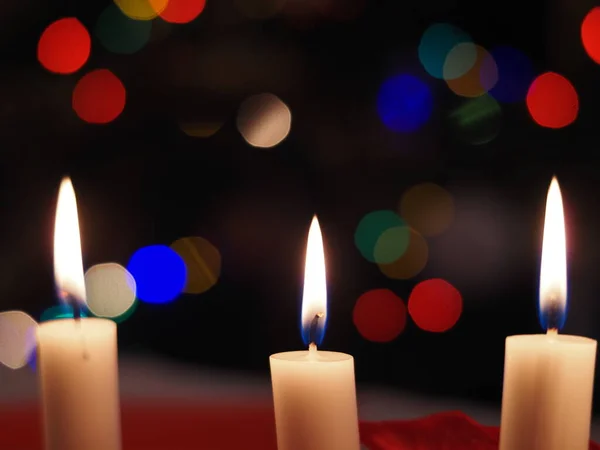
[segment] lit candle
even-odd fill
[[[121,444],[118,381],[116,324],[111,320],[94,318],[81,318],[81,310],[85,305],[86,298],[76,200],[71,181],[67,178],[62,181],[59,193],[55,223],[54,246],[54,267],[57,290],[60,300],[73,306],[74,318],[43,322],[37,330],[38,350],[38,362],[43,408],[46,450],[120,450]]]
[[[589,450],[589,441],[595,362],[597,342],[589,338],[557,334],[565,323],[567,308],[567,285],[566,236],[562,200],[558,181],[553,178],[547,196],[539,290],[539,315],[542,326],[547,330],[547,334],[511,336],[506,339],[504,378],[500,441],[500,450]]]
[[[318,221],[315,215],[309,230],[305,264],[305,276],[302,306],[302,337],[309,350],[274,354],[270,356],[270,363],[277,436],[278,450],[360,450],[353,357],[349,354],[316,350],[322,340],[327,320],[327,297],[325,264],[322,237]]]

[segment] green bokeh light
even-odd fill
[[[473,145],[480,145],[488,143],[494,139],[500,132],[502,125],[502,111],[498,102],[492,97],[486,94],[474,99],[467,100],[450,114],[450,121],[455,132],[460,140]]]
[[[409,243],[410,231],[407,225],[394,211],[388,210],[378,210],[367,214],[362,218],[357,227],[354,238],[355,244],[362,255],[370,262],[386,264],[397,260],[405,251]]]
[[[128,17],[112,2],[99,16],[95,28],[95,34],[105,48],[111,52],[121,54],[132,54],[143,48],[150,40],[152,28],[152,21],[146,20],[135,20]]]

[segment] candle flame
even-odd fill
[[[314,215],[308,234],[305,264],[305,274],[302,304],[301,327],[303,340],[306,345],[313,344],[320,345],[323,339],[325,331],[327,318],[327,295],[325,262],[322,235],[317,217]]]
[[[86,296],[78,216],[75,192],[70,178],[66,177],[61,182],[58,197],[55,221],[54,240],[54,275],[59,298],[64,302],[68,302],[70,298],[82,303],[86,303]]]
[[[560,188],[556,177],[553,177],[548,191],[544,226],[539,291],[539,316],[542,327],[548,330],[558,330],[562,328],[566,319],[567,301],[567,273],[566,250],[566,237],[563,205]]]

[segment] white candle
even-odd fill
[[[118,381],[116,325],[111,320],[92,318],[79,318],[77,313],[75,319],[64,319],[42,323],[37,330],[38,348],[38,367],[42,397],[46,450],[120,450],[121,444]],[[55,278],[61,300],[70,303],[76,313],[85,303],[85,289],[76,201],[74,190],[69,179],[64,179],[60,187],[55,226],[54,259]]]
[[[317,219],[315,215],[309,231],[305,267],[305,279],[302,308],[302,333],[305,343],[309,344],[309,350],[274,354],[270,358],[270,364],[274,403],[278,450],[360,450],[354,371],[354,361],[351,355],[336,352],[318,351],[316,344],[322,340],[327,319],[327,301],[325,264],[322,237]]]
[[[506,341],[504,378],[500,440],[500,450],[588,450],[590,429],[595,363],[597,342],[584,337],[557,334],[566,319],[567,293],[566,239],[562,200],[558,183],[554,177],[547,196],[540,278],[540,321],[548,333],[537,335],[509,336]]]

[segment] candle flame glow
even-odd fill
[[[308,234],[305,264],[305,274],[302,304],[301,327],[303,340],[306,345],[313,343],[319,346],[323,339],[325,331],[327,318],[327,297],[326,274],[322,234],[317,217],[314,215]]]
[[[54,240],[54,275],[59,298],[64,302],[68,302],[70,297],[81,303],[85,304],[86,296],[78,216],[75,192],[70,178],[66,177],[61,182],[58,197],[55,221]]]
[[[566,249],[566,236],[563,205],[560,188],[556,177],[553,177],[548,191],[544,226],[539,291],[539,317],[542,327],[548,330],[558,330],[562,328],[566,320],[567,300],[567,272]]]

